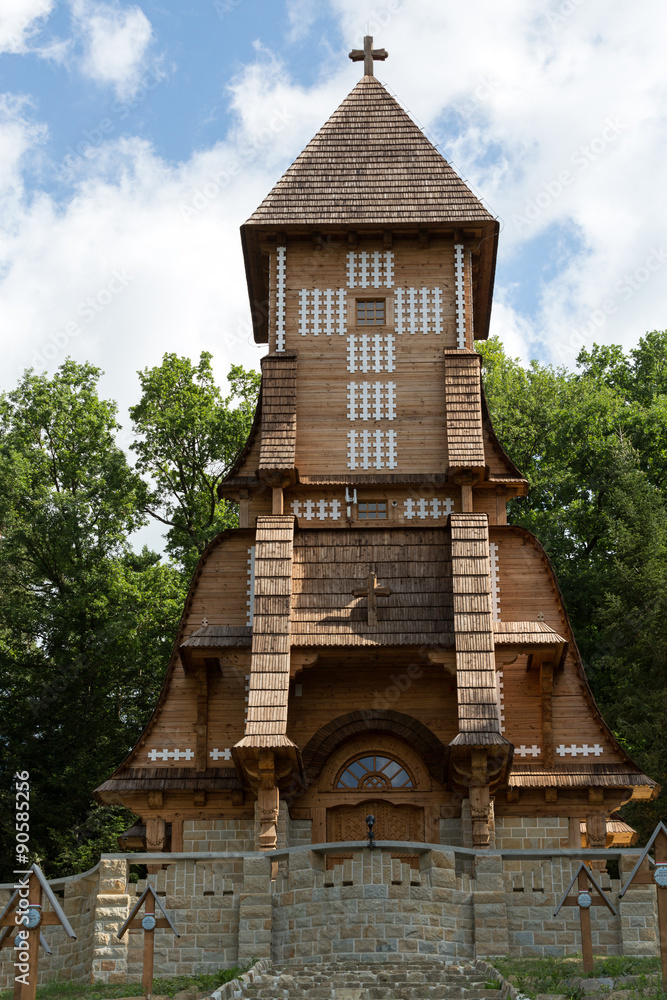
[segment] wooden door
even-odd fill
[[[425,842],[424,808],[419,806],[405,805],[397,805],[385,800],[366,800],[358,804],[347,804],[327,809],[327,841],[332,842],[365,840],[367,836],[366,816],[372,813],[375,817],[374,831],[376,840],[383,840]],[[418,855],[391,854],[418,868]],[[353,855],[332,855],[327,857],[327,868],[348,858]]]

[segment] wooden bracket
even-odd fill
[[[348,231],[347,236],[347,243],[348,247],[352,249],[356,249],[357,245],[357,231]]]
[[[290,679],[292,679],[305,668],[313,665],[319,660],[319,653],[315,652],[299,652],[292,650],[290,658]]]
[[[383,230],[383,248],[386,250],[391,249],[393,245],[393,235],[391,231],[387,230]]]

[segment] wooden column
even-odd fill
[[[277,515],[282,515],[284,511],[283,510],[284,503],[283,496],[283,490],[282,486],[274,486],[272,489],[272,514]]]
[[[27,983],[21,983],[15,979],[14,986],[14,1000],[35,1000],[37,984],[38,965],[40,942],[40,932],[42,925],[28,930],[22,926],[17,928],[17,933],[20,929],[25,932],[25,938],[28,944],[28,966]],[[42,905],[43,897],[42,888],[37,878],[33,874],[29,880],[28,901],[29,905]]]
[[[540,683],[542,726],[542,737],[543,743],[542,748],[545,768],[553,768],[555,763],[555,756],[553,732],[553,712],[552,707],[553,685],[553,661],[546,661],[541,663],[540,674]]]
[[[259,753],[259,772],[258,805],[260,828],[259,846],[261,850],[270,850],[275,849],[277,842],[277,826],[279,811],[279,790],[276,783],[275,764],[274,753],[268,749]]]
[[[195,728],[196,739],[195,750],[195,771],[206,771],[208,758],[208,699],[209,695],[208,670],[205,663],[197,663],[195,676],[197,693],[196,698],[196,708],[197,712]]]
[[[143,936],[143,958],[142,987],[144,995],[148,996],[152,995],[153,991],[154,959],[154,953],[155,931],[144,931]],[[147,895],[144,909],[145,915],[154,915],[155,911],[155,905],[151,894]]]
[[[591,921],[590,908],[579,907],[582,944],[583,968],[585,972],[592,972],[594,967],[591,927]],[[581,891],[588,890],[589,886],[585,873],[581,871],[578,877],[578,889]]]

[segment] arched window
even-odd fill
[[[336,789],[387,790],[414,787],[413,779],[404,766],[397,761],[385,756],[374,754],[367,754],[358,758],[344,767],[338,777],[336,784]]]

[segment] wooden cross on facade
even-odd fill
[[[374,76],[374,60],[378,60],[383,61],[387,59],[389,53],[384,49],[373,49],[373,36],[364,36],[364,49],[354,49],[349,54],[349,58],[355,62],[363,60],[364,64],[364,76]]]
[[[619,898],[623,897],[631,884],[656,884],[659,941],[663,984],[663,989],[667,989],[667,828],[661,821],[656,828],[625,884],[619,893]],[[642,864],[646,859],[651,848],[654,847],[655,867],[653,871],[640,870]]]
[[[594,968],[590,907],[602,905],[606,906],[615,917],[616,911],[597,881],[591,870],[582,862],[573,877],[554,914],[554,918],[563,906],[579,906],[582,944],[583,968],[585,972],[592,972]],[[578,885],[578,895],[568,895],[576,880]],[[598,894],[593,896],[591,888]]]
[[[144,930],[142,986],[144,995],[151,996],[153,991],[154,951],[155,929],[170,928],[176,937],[180,937],[152,885],[148,884],[146,888],[117,935],[120,940],[128,929],[139,929]],[[135,917],[145,900],[144,916],[140,918]],[[156,918],[155,912],[156,903],[163,916]]]
[[[40,945],[51,955],[51,951],[41,929],[46,926],[61,925],[70,938],[77,939],[75,934],[48,882],[37,865],[33,864],[20,880],[15,892],[0,916],[0,948],[9,945],[15,946],[15,961],[14,1000],[34,1000],[36,995],[39,949]],[[46,896],[53,910],[43,913],[43,900]]]
[[[375,572],[369,572],[367,579],[367,587],[353,590],[353,596],[358,597],[367,597],[367,618],[369,626],[377,626],[377,597],[391,596],[393,592],[389,587],[381,586],[377,587],[377,577]]]

